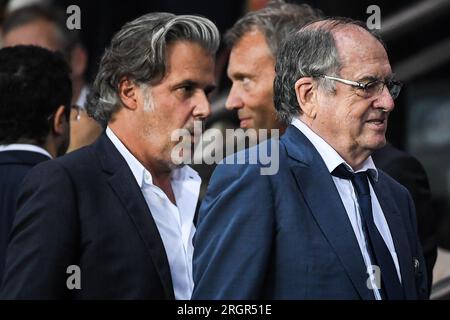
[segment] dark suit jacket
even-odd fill
[[[383,170],[398,182],[407,188],[411,195],[415,205],[418,224],[418,231],[423,250],[427,268],[428,283],[431,289],[433,270],[437,256],[437,219],[432,206],[432,200],[430,188],[426,172],[420,162],[410,155],[393,147],[389,144],[384,147],[374,152],[372,157],[377,167]]]
[[[86,299],[174,299],[170,269],[160,235],[140,189],[126,162],[104,133],[94,144],[52,161],[47,162],[34,168],[25,180],[19,198],[17,216],[12,230],[1,293],[4,299],[59,299],[63,298]],[[81,272],[81,289],[69,290],[65,284],[70,275],[65,272],[70,265],[79,265]]]
[[[6,250],[8,242],[8,238],[16,210],[16,205],[19,188],[23,179],[30,169],[39,163],[50,159],[48,157],[37,152],[25,151],[4,151],[0,153],[0,282],[1,282],[6,254]]]
[[[323,160],[310,142],[297,128],[290,126],[280,140],[279,149],[279,172],[274,175],[260,175],[260,164],[219,165],[214,172],[207,193],[200,210],[198,226],[194,242],[194,299],[374,299],[373,292],[367,286],[368,274],[355,235],[333,180]],[[389,226],[398,258],[406,299],[427,298],[425,266],[416,230],[416,221],[413,203],[407,190],[380,170],[378,182],[373,185]],[[252,149],[244,151],[248,157]],[[414,260],[419,262],[415,269]]]

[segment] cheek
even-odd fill
[[[267,101],[271,101],[273,94],[269,87],[268,87],[266,83],[260,82],[254,82],[249,86],[248,86],[246,90],[243,92],[249,103],[253,106],[261,106],[267,105]]]
[[[173,128],[173,130],[177,129],[182,128],[192,120],[193,122],[193,114],[194,108],[192,104],[188,103],[180,104],[167,113],[164,122],[167,123],[167,126]]]
[[[350,132],[356,132],[354,133],[360,132],[363,128],[363,123],[362,118],[363,120],[368,109],[364,106],[353,103],[348,103],[342,108],[337,112],[337,118],[341,122],[343,126],[347,127]]]

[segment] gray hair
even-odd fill
[[[276,57],[279,48],[284,38],[293,30],[297,30],[306,24],[322,17],[322,12],[306,4],[297,5],[279,0],[277,1],[272,1],[264,8],[257,11],[249,12],[235,23],[232,28],[227,31],[225,35],[225,42],[230,47],[234,46],[246,33],[256,29],[263,33],[269,48],[273,56]]]
[[[94,82],[92,90],[88,98],[87,109],[88,114],[103,125],[107,123],[113,114],[121,108],[118,90],[120,80],[125,76],[139,85],[155,85],[164,77],[166,70],[166,49],[169,44],[178,41],[188,41],[198,43],[213,56],[216,52],[220,42],[219,32],[214,24],[209,20],[203,17],[190,15],[176,15],[169,13],[151,13],[140,17],[126,24],[122,28],[113,38],[110,46],[105,52],[101,60],[98,73]]]
[[[319,87],[333,94],[335,93],[335,82],[319,77],[323,75],[338,76],[342,66],[336,46],[333,33],[337,28],[348,25],[353,25],[362,28],[371,34],[385,47],[383,42],[379,35],[375,31],[368,29],[364,23],[346,18],[335,17],[322,20],[312,22],[289,36],[284,42],[277,56],[276,63],[276,76],[274,82],[274,102],[278,117],[284,124],[289,125],[294,117],[298,116],[302,113],[301,108],[298,103],[294,87],[297,80],[303,77],[312,77],[317,78],[317,83]],[[316,25],[318,21],[324,22]]]

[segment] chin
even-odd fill
[[[381,138],[376,140],[375,142],[374,140],[372,144],[371,142],[371,145],[370,149],[372,150],[376,150],[380,149],[386,145],[386,139],[384,136],[381,140]]]

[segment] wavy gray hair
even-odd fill
[[[124,25],[120,31],[113,37],[110,47],[106,49],[100,63],[99,70],[93,85],[86,108],[89,115],[105,126],[113,114],[121,108],[118,93],[119,80],[126,76],[139,85],[153,85],[157,83],[164,77],[166,69],[166,49],[169,44],[178,41],[188,41],[198,43],[213,56],[219,47],[220,39],[219,32],[213,22],[204,17],[189,15],[176,15],[169,13],[151,13],[140,17]]]
[[[303,77],[316,77],[318,86],[331,93],[335,93],[335,85],[332,81],[322,78],[317,78],[321,75],[339,76],[339,73],[342,66],[334,39],[333,32],[336,28],[346,25],[353,25],[364,29],[371,34],[385,47],[385,45],[377,32],[369,29],[363,22],[353,20],[348,18],[334,17],[313,22],[305,26],[297,32],[291,34],[284,42],[277,55],[276,68],[276,76],[274,82],[274,102],[277,112],[278,118],[288,126],[294,117],[299,116],[302,112],[298,102],[294,87],[297,80]],[[312,25],[319,21],[323,21],[320,25]]]

